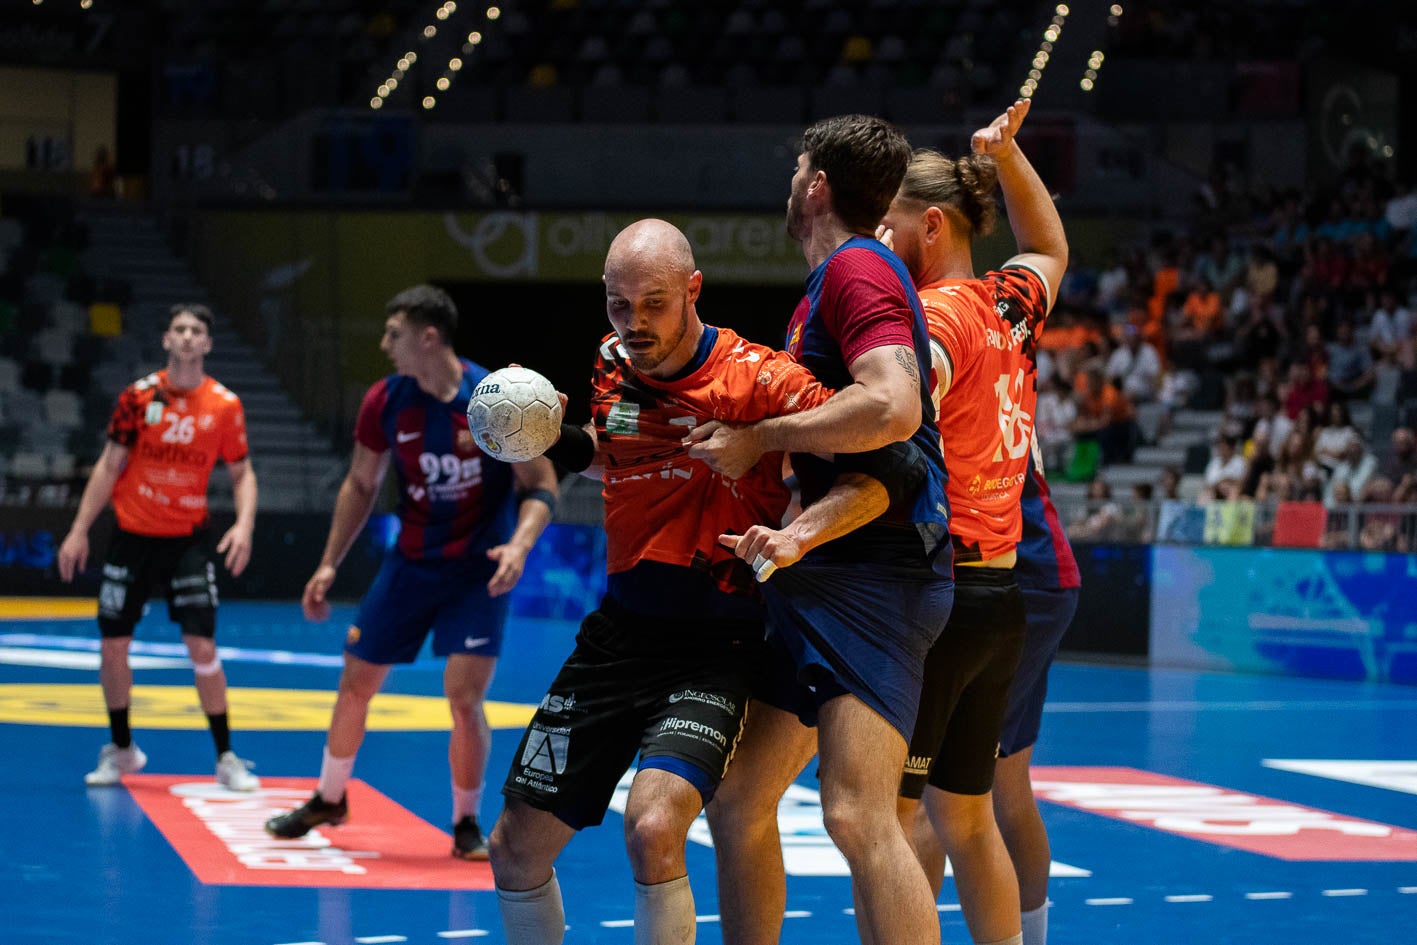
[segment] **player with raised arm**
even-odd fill
[[[929,822],[942,843],[916,840],[928,876],[938,882],[948,853],[966,922],[976,943],[1017,943],[1022,932],[1015,872],[995,821],[991,793],[999,742],[1011,681],[1026,639],[1026,603],[1014,572],[1022,523],[1020,502],[1029,467],[1035,404],[1036,348],[1069,256],[1064,230],[1049,193],[1013,140],[1030,104],[1024,99],[972,136],[973,154],[954,160],[932,150],[917,151],[881,227],[919,286],[930,335],[941,441],[952,476],[948,486],[956,573],[955,603],[950,619],[929,655],[918,717],[901,785],[901,817],[909,827],[923,793]],[[1001,185],[1020,252],[998,269],[975,278],[971,253],[973,240],[993,228],[996,178]]]
[[[101,639],[100,677],[110,721],[111,742],[102,748],[96,768],[84,778],[89,786],[112,785],[143,768],[147,757],[132,739],[129,714],[133,676],[128,660],[134,629],[155,586],[163,588],[170,620],[178,624],[193,664],[196,688],[215,743],[217,782],[233,790],[254,791],[260,782],[231,748],[226,680],[215,643],[217,595],[209,548],[207,490],[210,473],[219,459],[228,464],[237,519],[215,546],[230,574],[240,576],[250,560],[257,496],[256,477],[250,465],[242,405],[235,394],[204,373],[204,360],[212,345],[212,312],[201,304],[178,304],[172,307],[161,344],[168,355],[167,367],[143,378],[123,390],[108,426],[107,441],[86,486],[75,519],[58,552],[57,563],[62,580],[69,581],[87,565],[90,527],[111,498],[118,523],[104,562],[98,617]]]
[[[365,596],[355,622],[347,631],[343,672],[327,736],[317,790],[302,807],[270,819],[265,828],[276,837],[295,838],[322,824],[341,824],[349,815],[346,787],[365,734],[370,701],[381,688],[393,664],[413,662],[431,630],[435,655],[446,658],[444,689],[452,715],[449,755],[452,784],[454,857],[486,860],[486,844],[477,820],[491,739],[483,703],[502,645],[510,592],[520,579],[528,553],[551,519],[558,496],[555,469],[545,457],[511,465],[484,456],[467,428],[466,405],[487,369],[457,356],[452,345],[458,314],[451,297],[436,287],[421,285],[399,292],[386,304],[382,348],[396,372],[372,386],[360,406],[350,469],[339,491],[324,553],[303,594],[302,607],[308,620],[324,621],[331,613],[327,597],[339,567],[367,520],[391,462],[398,481],[400,536]]]
[[[777,802],[813,752],[813,733],[802,723],[815,724],[826,829],[850,865],[860,931],[880,942],[938,943],[940,925],[925,881],[895,814],[900,769],[914,724],[925,655],[948,618],[952,595],[945,471],[922,365],[931,357],[919,297],[902,262],[872,235],[895,194],[912,154],[904,137],[885,121],[867,116],[845,116],[818,122],[803,135],[787,209],[787,224],[811,267],[804,296],[788,325],[788,351],[838,393],[821,408],[749,425],[710,424],[693,431],[691,453],[731,478],[767,451],[789,450],[808,513],[853,453],[908,439],[927,460],[927,477],[911,499],[844,537],[803,553],[794,524],[783,530],[760,525],[732,541],[739,556],[779,568],[763,586],[771,643],[783,653],[789,672],[759,691],[736,762],[709,811],[719,869],[720,904],[725,942],[776,942],[786,892],[776,825]]]
[[[733,481],[691,458],[682,443],[685,432],[707,422],[745,422],[818,406],[832,393],[790,357],[701,322],[696,309],[703,281],[683,233],[663,220],[639,220],[616,236],[607,255],[604,279],[611,332],[602,343],[592,379],[592,421],[585,429],[566,424],[548,456],[604,484],[608,590],[600,607],[585,618],[575,644],[523,736],[503,790],[507,804],[491,835],[491,858],[507,941],[513,945],[552,945],[561,941],[565,920],[554,862],[576,831],[599,824],[623,771],[640,754],[625,813],[626,842],[635,882],[635,942],[686,943],[694,940],[695,913],[684,850],[689,827],[719,784],[737,744],[754,670],[762,661],[763,616],[752,570],[718,542],[721,533],[743,533],[760,521],[780,522],[789,502],[778,453],[765,455]],[[911,491],[924,469],[911,454],[891,454],[881,463],[895,472],[846,474],[835,485],[831,500],[843,506],[889,504],[891,495]],[[855,524],[849,517],[807,517],[801,528],[805,545],[828,541]]]

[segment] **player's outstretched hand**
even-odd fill
[[[750,564],[758,582],[765,582],[777,569],[790,566],[801,559],[803,552],[797,541],[784,531],[760,525],[751,526],[742,536],[724,534],[719,536],[718,543],[733,551],[736,556]]]
[[[489,548],[486,553],[488,558],[497,564],[496,571],[487,586],[489,597],[496,597],[511,591],[518,582],[523,573],[526,559],[530,551],[530,547],[509,543]]]
[[[216,547],[217,554],[225,554],[225,566],[230,574],[237,577],[244,571],[251,557],[252,539],[251,529],[239,525],[234,525],[224,535]]]
[[[1031,108],[1031,99],[1019,99],[989,125],[974,132],[971,139],[973,153],[996,156],[1014,142],[1014,137]]]
[[[753,424],[727,424],[717,421],[710,421],[694,428],[683,441],[691,457],[702,461],[716,472],[730,479],[742,478],[758,461],[764,452]]]
[[[89,550],[88,534],[71,531],[62,542],[57,555],[57,566],[61,579],[67,583],[72,581],[76,573],[83,571],[86,566]]]
[[[302,597],[302,609],[307,620],[315,622],[323,622],[330,617],[331,607],[327,600],[327,594],[335,579],[337,569],[328,565],[321,565],[306,584]]]

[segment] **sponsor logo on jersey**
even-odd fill
[[[569,742],[569,729],[564,727],[552,728],[533,723],[528,728],[526,744],[520,759],[520,765],[529,771],[538,771],[549,774],[560,774],[565,771]]]
[[[670,717],[661,722],[660,732],[678,734],[691,733],[695,735],[705,736],[721,747],[726,747],[728,740],[725,734],[713,727],[694,720]]]
[[[574,693],[564,696],[559,694],[547,693],[539,705],[540,709],[550,714],[570,713],[576,705],[576,699]]]
[[[210,467],[215,461],[203,450],[190,448],[176,443],[153,444],[146,441],[139,441],[138,452],[141,458],[162,465],[181,465],[201,467]]]
[[[905,767],[905,773],[915,775],[928,775],[930,771],[933,761],[933,756],[920,756],[910,755],[907,760]]]
[[[671,704],[686,700],[714,706],[731,715],[736,713],[736,703],[716,693],[700,691],[691,689],[686,689],[670,694],[667,699]]]

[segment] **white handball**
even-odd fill
[[[541,456],[559,437],[563,411],[553,384],[541,374],[526,368],[512,366],[490,373],[476,386],[466,408],[469,430],[480,449],[492,458],[508,462],[521,462]]]

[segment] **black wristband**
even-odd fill
[[[582,427],[562,422],[560,439],[547,450],[544,455],[555,463],[573,472],[581,472],[593,465],[595,454],[595,441]]]
[[[548,506],[553,516],[556,510],[558,499],[556,493],[546,489],[539,488],[526,491],[519,494],[519,500],[523,502],[530,500],[540,501]]]
[[[838,471],[860,473],[875,479],[885,488],[893,507],[914,496],[926,478],[928,471],[925,456],[915,444],[908,440],[895,443],[865,453],[835,454],[835,464]]]

